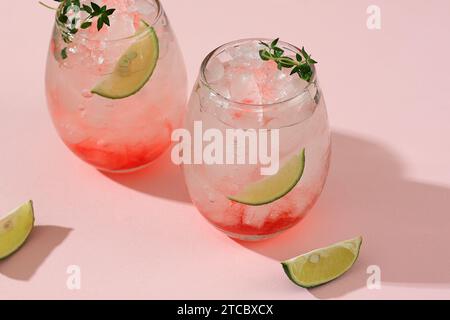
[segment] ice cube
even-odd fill
[[[264,61],[260,58],[259,54],[260,46],[257,42],[251,42],[249,43],[245,43],[230,49],[230,54],[233,59],[229,62],[230,66],[237,68],[245,69],[250,72],[255,72],[264,65]]]
[[[269,206],[250,206],[245,209],[245,212],[243,218],[243,223],[250,226],[257,228],[261,228],[265,223],[271,212],[271,210]]]
[[[278,81],[277,85],[279,89],[277,90],[279,91],[278,100],[286,100],[294,97],[301,93],[306,87],[308,83],[307,82],[296,75],[291,75],[287,77],[286,76],[285,80],[278,80]]]
[[[123,13],[119,11],[110,16],[111,23],[110,21],[111,26],[106,28],[108,32],[105,39],[109,40],[114,40],[126,38],[134,35],[136,31],[134,21],[134,15],[130,13]]]
[[[230,53],[234,58],[241,57],[243,57],[250,60],[256,59],[260,59],[259,55],[260,45],[255,41],[253,42],[245,43],[235,47],[231,48]]]
[[[92,1],[95,2],[99,5],[101,6],[106,4],[108,8],[114,8],[120,12],[130,12],[133,7],[134,9],[136,0],[104,0],[98,1],[100,0],[96,0]],[[85,0],[84,2],[90,3],[91,1],[92,0]]]
[[[152,17],[152,16],[156,15],[156,8],[153,3],[152,1],[144,0],[134,0],[134,8],[141,14],[148,17]]]
[[[219,59],[215,58],[213,58],[209,63],[206,69],[206,78],[209,83],[215,83],[219,81],[223,78],[225,71],[225,69],[223,65]]]
[[[262,96],[255,77],[253,73],[237,73],[232,76],[230,87],[231,98],[236,101],[243,103],[252,104],[262,104]]]
[[[290,199],[289,195],[287,196],[281,200],[273,203],[269,205],[271,208],[271,219],[276,219],[283,215],[290,215],[293,210],[294,206],[291,203],[292,200]]]

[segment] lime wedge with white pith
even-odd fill
[[[252,184],[247,187],[240,193],[234,196],[229,196],[228,198],[233,201],[246,205],[255,206],[265,205],[280,199],[290,192],[300,181],[303,175],[305,167],[305,149],[300,154],[295,156],[286,163],[279,171],[276,175],[267,178],[259,182]]]
[[[24,243],[27,239],[34,225],[34,214],[32,201],[29,201],[24,204],[10,213],[4,218],[0,220],[0,260],[9,256],[16,252]]]
[[[113,73],[109,75],[93,88],[91,92],[106,98],[115,99],[122,99],[130,96],[138,92],[148,81],[151,77],[156,66],[159,56],[159,45],[158,38],[153,27],[141,20],[140,26],[135,36],[137,39],[135,43],[131,45],[118,61],[116,65]]]
[[[284,262],[282,264],[284,270],[290,279],[296,284],[305,288],[312,288],[329,282],[341,276],[353,266],[358,257],[362,241],[362,236],[354,239],[341,242],[326,248],[319,249]]]

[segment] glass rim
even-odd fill
[[[157,12],[155,17],[152,23],[148,23],[149,27],[153,27],[158,23],[162,16],[164,11],[161,3],[160,0],[143,0],[150,3],[155,3],[157,7]],[[102,40],[102,42],[107,43],[112,43],[129,40],[142,37],[142,36],[147,34],[150,31],[145,32],[124,37],[115,39]],[[55,17],[55,23],[57,27],[60,32],[64,32],[65,29],[67,29],[65,25],[61,22],[58,19],[56,14]],[[92,38],[78,35],[77,38],[89,41],[94,41]],[[63,5],[64,1],[63,1],[58,5],[57,12],[59,11],[61,6]]]
[[[233,105],[233,108],[250,110],[249,108],[259,111],[262,106],[265,109],[279,106],[290,102],[301,97],[304,93],[310,93],[311,86],[317,86],[316,82],[317,78],[316,69],[314,65],[312,67],[313,74],[311,79],[307,86],[291,97],[286,98],[276,102],[256,104],[237,101],[226,97],[216,90],[207,79],[206,72],[207,67],[210,61],[219,54],[223,52],[230,47],[235,47],[250,42],[258,41],[269,42],[273,41],[273,39],[265,38],[247,38],[243,39],[235,40],[224,44],[211,51],[204,59],[201,65],[200,72],[200,81],[205,86],[214,94],[220,98]],[[285,49],[291,50],[294,54],[301,53],[301,49],[298,47],[287,42],[281,40],[277,43]]]

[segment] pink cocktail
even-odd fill
[[[184,166],[186,181],[193,202],[204,217],[217,228],[232,237],[247,240],[258,240],[271,237],[293,226],[300,221],[316,202],[324,186],[328,171],[330,158],[330,131],[325,103],[317,81],[315,67],[307,82],[295,74],[291,75],[291,70],[279,68],[274,61],[266,61],[261,58],[260,51],[265,49],[260,39],[237,41],[221,46],[210,54],[203,62],[200,75],[191,97],[185,126],[194,137],[196,124],[201,123],[204,131],[211,129],[219,136],[225,137],[230,129],[253,129],[247,132],[279,132],[279,148],[280,172],[272,177],[261,176],[262,163],[205,163],[198,163]],[[278,46],[281,47],[288,61],[300,59],[301,50],[286,43],[279,42]],[[248,157],[251,151],[247,149],[244,154]],[[203,149],[209,143],[203,141]],[[230,152],[238,152],[239,147]],[[248,143],[247,148],[254,147]],[[231,150],[223,150],[225,154]]]
[[[171,143],[171,134],[174,129],[180,126],[186,104],[186,74],[183,59],[175,37],[159,1],[155,0],[126,0],[121,1],[105,0],[97,0],[93,3],[115,8],[114,13],[109,16],[109,24],[98,30],[96,17],[92,19],[92,25],[82,30],[80,26],[88,13],[79,11],[75,5],[66,10],[70,21],[75,16],[78,30],[75,34],[69,34],[67,23],[56,22],[48,56],[46,78],[46,90],[49,109],[55,126],[64,143],[80,158],[99,169],[107,171],[118,172],[136,170],[150,163],[168,149]],[[103,82],[109,79],[112,75],[118,75],[119,84],[113,84],[103,90],[94,90]],[[141,83],[135,84],[136,73],[142,73],[149,78],[143,77]],[[57,16],[63,11],[64,2],[60,5]],[[86,4],[90,5],[92,1],[81,1],[81,5]],[[122,87],[132,87],[127,94]]]

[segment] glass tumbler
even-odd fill
[[[185,126],[193,140],[189,153],[194,160],[189,164],[183,165],[186,182],[192,201],[200,212],[211,224],[231,237],[244,240],[260,240],[272,237],[296,225],[315,204],[324,186],[329,168],[331,139],[326,106],[317,80],[316,69],[312,68],[313,73],[310,81],[306,82],[296,74],[290,75],[291,69],[279,69],[275,61],[264,61],[260,56],[260,51],[266,48],[260,43],[271,41],[264,39],[248,39],[231,42],[212,51],[203,61],[200,72],[189,102]],[[261,148],[267,144],[266,150],[276,150],[278,157],[278,171],[264,174],[262,168],[268,168],[266,159],[254,151],[257,146]],[[284,50],[284,55],[294,59],[303,52],[295,46],[279,41],[278,46]],[[223,150],[211,147],[212,143],[223,146]],[[203,150],[203,155],[199,156],[199,150]]]
[[[171,144],[171,132],[182,125],[187,95],[187,83],[185,67],[180,49],[163,8],[158,0],[65,0],[59,5],[48,55],[46,71],[46,92],[49,110],[56,129],[66,146],[81,159],[100,170],[111,172],[128,172],[144,167],[160,156]],[[89,14],[81,9],[85,5],[116,9],[109,17],[109,26],[105,23],[99,31],[96,17],[89,19]],[[81,25],[88,20],[92,25]]]

